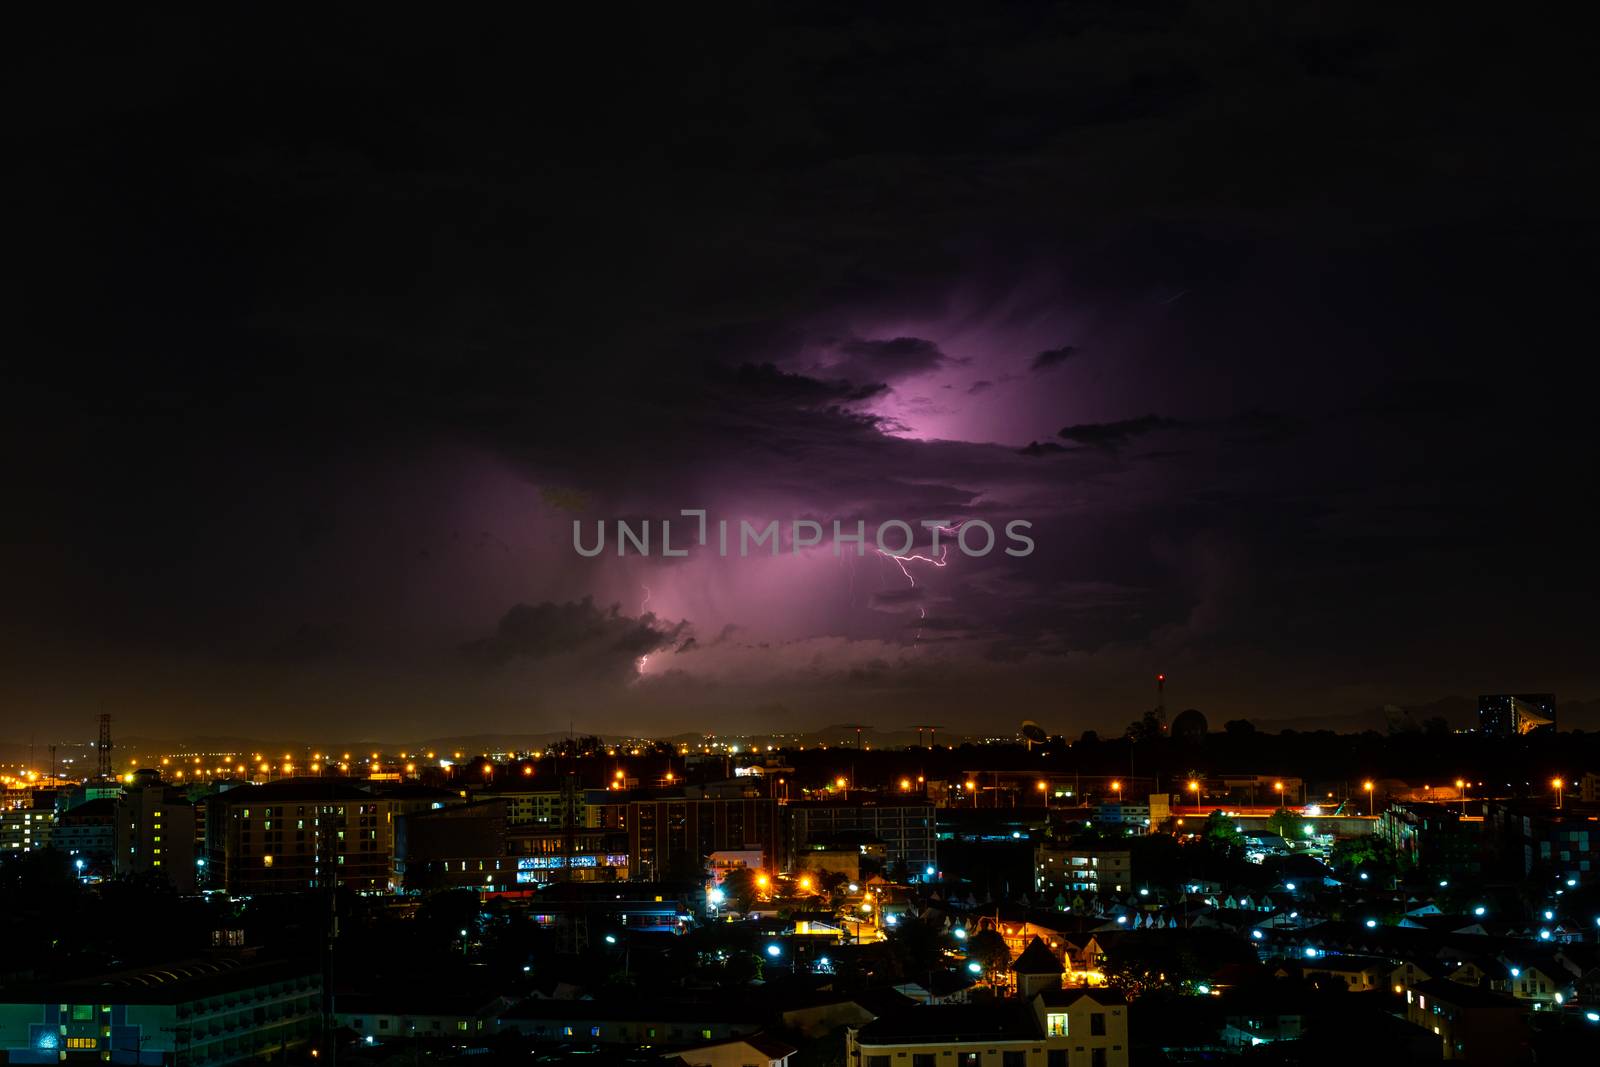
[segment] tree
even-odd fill
[[[969,960],[978,962],[986,974],[992,974],[1003,970],[1010,964],[1011,958],[1010,952],[1002,936],[992,929],[984,929],[970,936],[967,941],[967,952]]]
[[[1201,839],[1207,849],[1219,856],[1229,859],[1236,859],[1243,854],[1243,839],[1233,819],[1219,810],[1214,810],[1207,818],[1201,833]]]
[[[747,912],[753,909],[759,895],[758,872],[749,868],[739,868],[729,872],[724,876],[721,886],[729,906],[740,912]]]
[[[944,942],[940,933],[927,923],[919,920],[904,920],[892,929],[887,939],[889,951],[897,974],[907,977],[923,976],[938,966]]]
[[[1268,827],[1286,840],[1302,840],[1304,833],[1305,820],[1295,813],[1280,805],[1268,818]]]
[[[1224,725],[1224,731],[1231,737],[1242,737],[1255,735],[1257,731],[1255,725],[1245,718],[1227,721]]]
[[[1370,834],[1362,837],[1344,838],[1336,841],[1331,851],[1329,861],[1331,867],[1338,871],[1355,872],[1362,869],[1385,874],[1398,870],[1398,862],[1393,848],[1382,838]]]
[[[1157,708],[1146,712],[1141,719],[1130,724],[1125,734],[1131,741],[1140,742],[1157,740],[1166,735],[1166,720],[1164,708]]]

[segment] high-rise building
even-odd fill
[[[114,851],[117,798],[104,797],[61,810],[57,813],[53,847],[75,860],[83,860],[83,866],[79,869],[82,873],[105,875],[111,873]]]
[[[180,892],[193,892],[196,884],[194,809],[178,791],[170,790],[153,776],[129,786],[116,804],[113,826],[113,872],[119,876],[155,873],[162,875]]]
[[[408,891],[422,891],[450,886],[504,890],[515,883],[516,862],[507,852],[507,800],[494,799],[402,814],[396,820],[393,885]]]
[[[1557,720],[1556,697],[1550,693],[1502,694],[1480,695],[1478,701],[1479,731],[1492,736],[1505,737],[1519,736],[1541,728],[1555,729]]]
[[[1374,833],[1393,847],[1396,853],[1410,865],[1437,873],[1461,876],[1477,875],[1482,869],[1482,852],[1485,846],[1482,821],[1465,819],[1460,813],[1438,804],[1392,801],[1378,820]]]
[[[786,808],[792,853],[798,863],[805,852],[817,847],[862,846],[872,855],[880,851],[887,868],[903,865],[912,876],[936,864],[936,813],[933,804],[925,796],[877,796],[792,802]]]
[[[1502,873],[1518,879],[1527,879],[1536,875],[1561,882],[1570,879],[1576,884],[1591,885],[1600,879],[1600,826],[1594,820],[1600,813],[1571,803],[1557,812],[1541,802],[1522,801],[1493,803],[1489,813],[1488,844],[1501,861]]]
[[[37,801],[24,806],[0,808],[0,852],[36,851],[51,847],[55,820],[55,809],[52,801]]]
[[[336,884],[361,892],[386,892],[391,878],[395,815],[401,802],[331,779],[291,778],[264,785],[239,786],[207,798],[207,870],[211,885],[237,895],[303,891],[326,885],[327,869],[334,867]]]
[[[636,880],[656,881],[700,876],[712,852],[762,849],[770,865],[781,863],[777,802],[771,798],[753,797],[727,798],[693,798],[682,795],[630,799],[626,818],[631,872]]]

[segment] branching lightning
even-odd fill
[[[937,568],[947,567],[949,560],[949,543],[940,544],[938,557],[918,553],[896,554],[888,552],[880,548],[874,549],[878,554],[893,561],[913,588],[917,587],[917,582],[908,565],[912,563],[926,563]],[[938,534],[956,536],[964,523],[959,522],[951,526],[938,526],[934,528]],[[919,621],[925,619],[927,615],[925,604],[918,603]],[[920,626],[914,635],[913,645],[920,641]]]
[[[641,584],[644,594],[639,610],[639,614],[642,618],[646,612],[646,606],[649,602],[651,597],[651,592],[648,586]],[[649,657],[648,653],[639,658],[636,669],[639,674],[644,673]]]

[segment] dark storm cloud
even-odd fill
[[[1074,715],[1121,722],[1152,662],[1170,663],[1201,707],[1336,706],[1361,685],[1497,686],[1496,673],[1585,684],[1596,564],[1576,522],[1488,522],[1489,515],[1555,516],[1591,474],[1592,372],[1568,359],[1589,331],[1594,121],[1578,34],[1515,34],[1471,11],[1445,25],[1421,10],[1280,7],[1241,20],[1183,8],[1156,28],[1140,4],[1077,8],[751,10],[734,20],[673,8],[546,63],[528,64],[521,35],[331,13],[311,50],[293,22],[228,26],[123,11],[96,25],[19,26],[18,77],[40,93],[17,127],[21,214],[10,237],[28,269],[2,427],[19,517],[3,547],[0,700],[51,728],[108,705],[173,729],[255,701],[268,720],[429,723],[465,707],[504,727],[540,709],[518,669],[595,682],[564,695],[622,730],[818,719],[868,698],[885,714],[978,718],[972,707],[1059,708],[1062,692],[1082,694]],[[719,640],[697,645],[640,606],[656,573],[612,558],[584,569],[537,518],[661,515],[713,504],[769,515],[1036,518],[1040,551],[1023,566],[963,559],[915,570],[929,618],[870,609],[908,579],[888,560],[829,561],[769,590],[732,592]],[[698,574],[691,623],[747,572]],[[682,672],[628,686],[641,656],[669,664],[687,646]],[[1493,602],[1529,604],[1514,631],[1481,622]],[[1024,361],[1027,387],[977,389]],[[1374,598],[1425,608],[1373,617]],[[942,398],[907,413],[902,394]],[[261,679],[262,648],[283,667]]]
[[[919,338],[903,336],[885,340],[851,339],[838,343],[835,348],[839,358],[827,366],[827,376],[859,385],[875,383],[892,383],[932,371],[948,362],[948,358],[934,342]]]
[[[928,590],[922,586],[909,586],[902,589],[882,590],[872,594],[870,603],[874,610],[894,612],[914,611],[923,606],[928,601]]]
[[[1152,414],[1125,420],[1103,423],[1079,424],[1065,427],[1058,432],[1060,437],[1080,444],[1104,447],[1113,447],[1160,430],[1171,429],[1182,425],[1176,420],[1157,416]]]
[[[1030,369],[1036,372],[1048,370],[1061,365],[1079,354],[1079,350],[1076,346],[1065,345],[1060,347],[1042,351],[1036,354],[1031,361]]]
[[[711,382],[726,385],[754,399],[774,401],[803,408],[811,406],[862,402],[883,393],[888,387],[880,381],[857,385],[844,375],[839,380],[823,381],[803,375],[783,372],[770,363],[755,365],[743,363],[733,369],[713,365],[709,372]]]
[[[968,395],[977,395],[993,388],[995,383],[991,380],[981,379],[973,382],[966,391]]]
[[[562,603],[516,604],[500,620],[493,635],[461,645],[461,654],[472,664],[497,669],[519,660],[535,661],[560,660],[564,669],[575,669],[603,680],[622,680],[632,676],[639,658],[676,643],[687,629],[685,622],[664,627],[651,613],[632,618],[621,613],[619,604],[601,610],[588,596],[580,601]]]

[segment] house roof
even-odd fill
[[[257,961],[226,957],[214,959],[194,958],[31,986],[15,985],[0,993],[2,1003],[97,1003],[173,1005],[277,982],[303,980],[320,983],[320,970],[314,961],[279,960]]]
[[[697,1045],[668,1054],[669,1057],[683,1058],[698,1052],[741,1045],[747,1045],[754,1049],[767,1059],[782,1059],[799,1051],[797,1047],[790,1045],[764,1034],[757,1034],[747,1037],[734,1038]]]
[[[1081,986],[1046,990],[1039,995],[1046,1007],[1068,1007],[1086,997],[1094,1002],[1103,1006],[1124,1006],[1128,1003],[1121,994],[1103,987],[1090,987]]]
[[[1017,974],[1036,975],[1056,975],[1064,973],[1063,967],[1041,938],[1035,936],[1011,965],[1011,970]]]
[[[1519,1005],[1513,997],[1481,987],[1469,985],[1447,979],[1428,979],[1413,987],[1418,994],[1433,997],[1437,1000],[1465,1008],[1486,1008],[1493,1007],[1518,1009]]]
[[[938,1042],[970,1044],[988,1041],[1037,1040],[1042,1036],[1037,1018],[1026,1004],[1015,1000],[992,1004],[929,1005],[916,1007],[887,1015],[865,1025],[857,1033],[857,1042],[864,1046]]]
[[[669,1001],[656,998],[637,998],[626,1000],[526,1000],[502,1014],[502,1018],[556,1022],[720,1023],[739,1025],[749,1024],[752,1030],[757,1029],[753,1022],[761,1013],[746,1006],[714,1002]]]

